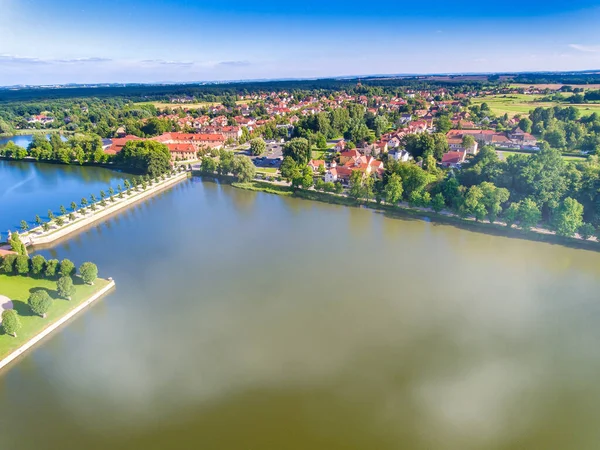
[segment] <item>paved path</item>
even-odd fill
[[[14,309],[13,308],[13,304],[11,300],[7,297],[2,295],[0,295],[0,324],[1,322],[1,315],[4,310]]]

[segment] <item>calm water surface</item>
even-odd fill
[[[8,161],[0,160],[0,232],[5,236],[8,229],[17,230],[21,220],[26,220],[33,226],[36,214],[47,221],[47,213],[50,208],[56,215],[63,204],[68,210],[70,203],[75,201],[78,205],[82,197],[88,198],[93,193],[98,199],[100,190],[107,192],[111,184],[115,189],[118,183],[123,183],[124,173],[96,167],[84,167],[76,165],[62,166],[51,164],[22,161]]]
[[[469,232],[423,221],[392,219],[375,212],[242,191],[193,178],[42,253],[48,256],[97,261],[102,276],[114,276],[118,289],[0,375],[0,449],[21,449],[299,449],[597,449],[600,441],[599,322],[600,255],[596,253]]]
[[[28,135],[18,135],[6,137],[0,137],[0,145],[4,145],[11,141],[17,145],[22,147],[26,149],[33,140],[33,133]],[[66,142],[67,138],[63,135],[61,135],[61,139]],[[51,134],[47,134],[46,137],[49,138]]]

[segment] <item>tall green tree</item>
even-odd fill
[[[553,227],[556,233],[561,236],[571,237],[575,235],[575,234],[583,224],[583,206],[573,198],[567,197],[562,203],[557,212],[553,218]]]
[[[293,159],[296,163],[304,165],[308,163],[312,158],[312,154],[310,145],[307,139],[303,138],[294,138],[284,145],[283,152],[284,157],[288,156]]]
[[[402,197],[403,191],[402,180],[398,174],[393,173],[388,179],[384,189],[385,200],[387,203],[396,204],[399,202]]]
[[[97,266],[93,263],[89,262],[85,262],[80,266],[79,271],[81,277],[85,283],[93,285],[98,275],[98,271]]]
[[[256,156],[263,155],[266,151],[266,145],[265,141],[261,138],[255,138],[250,141],[250,149],[252,154]]]

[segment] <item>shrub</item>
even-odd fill
[[[85,262],[79,267],[79,272],[84,282],[88,284],[92,284],[96,279],[98,274],[98,270],[96,265],[90,262]]]
[[[28,303],[33,313],[37,314],[44,318],[46,317],[46,314],[50,308],[52,304],[52,299],[46,290],[40,290],[34,292],[30,295],[28,299]]]

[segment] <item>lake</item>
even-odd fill
[[[33,140],[33,134],[28,135],[19,135],[4,137],[0,137],[0,146],[4,145],[11,141],[15,143],[15,144],[26,149]],[[61,139],[66,142],[67,138],[63,135],[60,135]],[[49,139],[50,133],[45,136]]]
[[[68,209],[71,202],[79,203],[82,197],[88,198],[92,194],[99,198],[100,189],[107,192],[110,185],[114,188],[126,178],[127,174],[102,168],[76,165],[62,166],[46,163],[35,163],[27,161],[10,161],[0,160],[0,233],[5,237],[8,230],[19,229],[20,220],[27,220],[32,227],[35,223],[34,219],[37,214],[44,220],[48,219],[49,208],[57,215],[62,204]]]
[[[97,263],[102,277],[114,276],[118,288],[0,375],[0,449],[258,449],[262,450],[435,449],[596,449],[600,440],[599,321],[600,253],[477,233],[425,221],[389,218],[378,212],[244,191],[194,177],[63,242],[40,252],[47,257],[70,258],[78,265],[88,259]],[[55,165],[58,178],[67,168]]]

